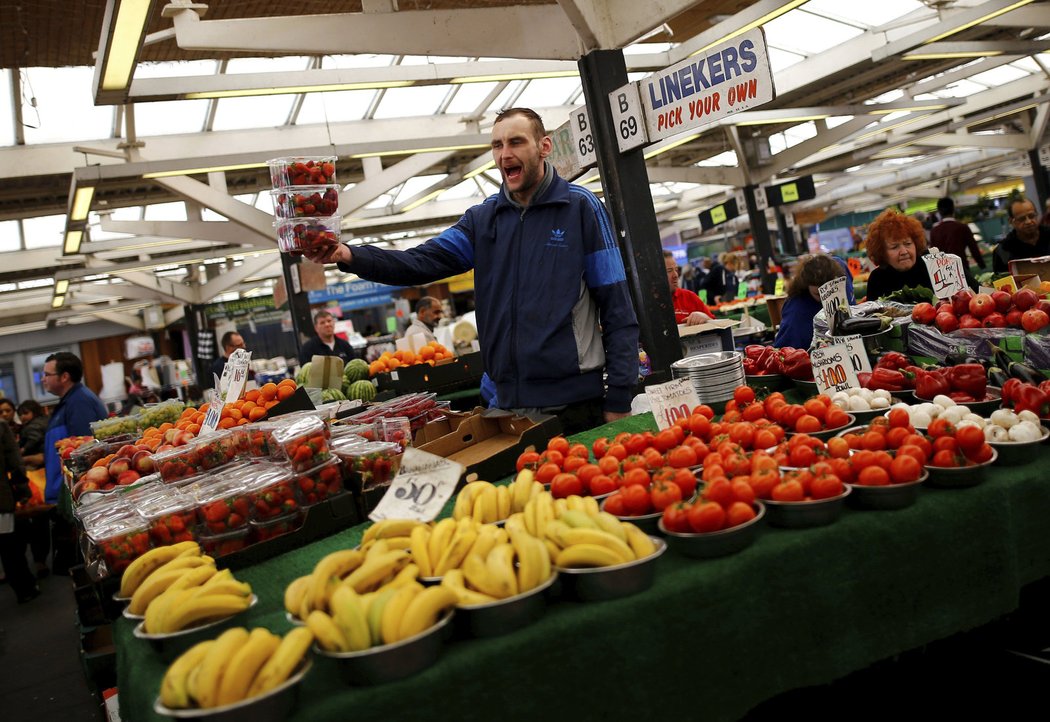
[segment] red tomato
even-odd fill
[[[667,462],[671,467],[678,468],[682,468],[691,467],[697,465],[698,461],[696,452],[688,446],[683,445],[672,449],[668,455]]]
[[[928,458],[926,451],[917,445],[913,444],[903,444],[897,451],[896,458],[901,458],[903,456],[908,456],[914,458],[919,464],[921,466],[925,464]]]
[[[886,435],[874,431],[868,431],[862,435],[862,448],[867,450],[874,451],[884,450],[887,446]]]
[[[602,457],[598,460],[597,464],[602,473],[609,476],[619,473],[621,468],[621,459],[611,455],[607,455]]]
[[[746,386],[738,386],[733,393],[733,399],[740,408],[744,407],[755,401],[755,393],[753,389],[745,385]]]
[[[790,451],[789,455],[790,465],[794,467],[808,467],[816,461],[816,454],[812,448],[808,446],[799,445]]]
[[[898,484],[910,482],[917,480],[922,474],[922,467],[920,461],[915,458],[911,455],[898,452],[898,454],[891,463],[889,472],[892,483]]]
[[[655,511],[662,511],[670,505],[682,500],[682,494],[680,488],[672,482],[662,481],[653,484],[650,493],[652,506]]]
[[[827,429],[835,429],[845,426],[849,421],[849,417],[845,411],[836,406],[828,409],[824,422]]]
[[[617,490],[618,486],[617,482],[612,478],[603,474],[599,474],[590,478],[588,482],[588,490],[592,496],[601,496]]]
[[[816,476],[811,483],[810,488],[810,496],[814,499],[825,499],[840,496],[844,490],[843,482],[834,474],[829,472]]]
[[[627,516],[638,516],[646,514],[651,511],[651,498],[647,486],[636,484],[633,484],[622,487],[619,493],[623,495],[624,499],[624,504]]]
[[[625,503],[625,498],[622,491],[617,491],[609,496],[605,501],[603,505],[603,509],[614,516],[627,516],[627,511]]]
[[[682,499],[690,499],[694,494],[698,483],[695,475],[691,470],[680,468],[675,470],[672,480],[680,489],[682,494]]]
[[[765,499],[771,498],[772,490],[780,481],[780,474],[778,469],[774,468],[772,469],[760,469],[752,472],[749,478],[749,482],[755,494],[756,498]]]
[[[757,515],[752,504],[738,501],[733,503],[726,512],[726,527],[728,528],[740,525],[753,519]]]
[[[726,512],[720,504],[713,502],[701,502],[692,506],[688,512],[688,521],[694,533],[707,533],[720,530],[724,527],[726,519]]]
[[[966,453],[966,457],[971,461],[978,464],[986,462],[992,458],[993,452],[992,447],[986,443],[974,450]]]
[[[953,468],[960,466],[957,459],[956,452],[946,449],[936,451],[929,465],[940,467]]]
[[[928,428],[927,435],[934,439],[946,436],[954,436],[956,431],[954,425],[947,420],[942,418],[937,418],[932,421]]]
[[[535,475],[536,480],[544,484],[550,484],[554,477],[558,475],[562,470],[557,464],[551,463],[546,463],[539,467]]]
[[[662,453],[667,451],[679,444],[674,432],[669,429],[664,429],[657,434],[654,440],[654,447]]]
[[[946,450],[954,453],[958,451],[959,449],[958,443],[954,436],[942,436],[935,439],[933,445],[933,451],[934,453]]]
[[[715,415],[713,410],[710,406],[705,404],[701,404],[693,409],[693,414],[699,414],[704,416],[710,421]]]
[[[607,452],[610,445],[609,441],[607,437],[600,437],[593,442],[592,447],[593,455],[595,459],[599,459],[607,454]]]
[[[664,509],[662,519],[664,527],[669,531],[681,533],[690,533],[692,530],[689,523],[688,514],[690,506],[687,502],[678,502],[668,506]]]
[[[772,490],[771,495],[771,499],[776,501],[795,502],[804,500],[805,492],[802,485],[798,480],[792,479],[782,479]]]
[[[649,439],[643,434],[633,434],[627,442],[626,447],[629,454],[633,455],[642,453],[647,446],[649,446]]]
[[[735,423],[730,426],[729,433],[730,438],[733,442],[738,444],[744,449],[752,449],[755,436],[755,428],[753,424],[749,422],[743,421]]]
[[[622,470],[625,472],[635,469],[641,469],[646,470],[649,468],[649,464],[643,456],[638,454],[632,454],[624,459],[621,465]]]
[[[896,408],[890,410],[887,417],[891,428],[906,428],[910,427],[910,417],[908,411],[902,408]]]
[[[985,439],[983,431],[979,427],[966,425],[956,429],[955,436],[956,440],[960,449],[969,456],[969,453],[978,449],[985,443]]]
[[[706,415],[695,413],[689,417],[689,429],[692,434],[705,440],[709,438],[710,431],[711,427],[710,420]]]
[[[516,469],[518,472],[527,467],[534,470],[537,468],[539,458],[539,454],[534,451],[527,451],[519,455],[516,464]]]
[[[734,502],[744,502],[750,506],[755,501],[756,495],[749,481],[745,481],[746,477],[740,477],[730,481]]]
[[[587,464],[587,458],[574,455],[569,455],[565,460],[563,464],[563,471],[570,472],[574,472],[583,466]]]
[[[567,439],[562,436],[555,436],[548,441],[547,450],[552,450],[557,451],[564,456],[568,454],[570,445]]]
[[[624,487],[639,485],[644,489],[648,489],[651,482],[651,478],[647,469],[643,469],[633,468],[635,469],[626,470],[624,474]]]
[[[623,461],[627,455],[626,447],[620,443],[614,443],[607,448],[606,456],[612,456],[616,458],[620,461]]]
[[[731,482],[724,477],[712,479],[705,483],[701,495],[703,499],[721,504],[726,507],[734,500],[734,496]]]
[[[552,449],[548,449],[541,454],[538,462],[541,466],[546,463],[553,463],[561,467],[564,462],[564,454],[563,454],[557,450]]]
[[[577,456],[587,460],[590,456],[590,452],[584,444],[579,443],[575,443],[570,445],[567,456]]]
[[[550,490],[551,495],[555,498],[564,498],[574,495],[583,496],[584,484],[575,474],[567,473],[560,473],[552,479]]]

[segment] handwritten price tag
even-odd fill
[[[965,270],[960,257],[954,254],[932,253],[923,257],[932,283],[935,296],[939,299],[949,298],[957,292],[967,287],[965,276]]]
[[[871,373],[872,371],[869,358],[861,336],[858,334],[845,336],[837,338],[838,343],[846,345],[849,349],[849,354],[853,369],[857,374],[862,373]]]
[[[833,331],[832,323],[835,311],[842,306],[849,315],[850,309],[846,292],[846,277],[838,277],[818,287],[818,294],[828,323],[829,329]]]
[[[674,425],[675,421],[680,418],[688,418],[694,408],[700,404],[695,388],[688,379],[676,379],[667,383],[646,387],[646,394],[649,399],[653,415],[660,430],[666,429]]]
[[[818,392],[830,395],[837,391],[860,387],[851,356],[850,347],[845,344],[834,344],[825,347],[816,349],[811,352],[811,361]]]
[[[404,452],[401,465],[387,492],[368,517],[374,521],[388,518],[415,519],[426,522],[434,520],[454,493],[459,480],[465,469],[462,465],[444,458],[408,446]]]
[[[224,368],[222,376],[218,381],[216,387],[220,392],[217,401],[210,406],[201,429],[201,436],[215,431],[220,420],[222,408],[228,400],[235,401],[241,397],[247,380],[248,370],[252,353],[242,349],[237,349],[231,354]]]

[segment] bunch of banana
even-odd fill
[[[195,567],[178,570],[147,579],[133,596],[129,611],[143,610],[145,631],[150,634],[165,634],[175,632],[216,619],[231,616],[248,608],[251,603],[252,590],[248,583],[236,580],[229,569],[217,571],[213,562]]]
[[[651,539],[634,524],[623,522],[607,512],[599,511],[592,513],[581,508],[566,508],[557,518],[547,523],[544,529],[544,538],[556,567],[568,568],[612,566],[644,558],[655,552],[656,548]]]
[[[474,481],[467,484],[457,495],[452,516],[456,520],[469,517],[483,524],[492,523],[506,519],[513,513],[522,512],[530,499],[543,491],[543,485],[535,480],[531,469],[523,469],[511,484],[506,486],[496,486],[486,481]]]
[[[491,524],[483,524],[468,516],[457,520],[450,518],[441,519],[432,529],[419,529],[413,530],[410,549],[414,562],[419,568],[421,577],[442,577],[451,570],[458,569],[469,554],[476,553],[484,558],[493,547],[500,543],[505,543],[510,540],[506,530]]]
[[[389,549],[409,549],[409,536],[414,528],[418,526],[431,526],[427,523],[411,519],[385,519],[377,522],[364,531],[360,547],[361,551],[366,551],[379,539],[386,540]]]
[[[202,554],[199,545],[194,541],[188,541],[162,547],[154,548],[132,561],[123,573],[119,590],[119,596],[127,598],[132,596],[141,584],[155,571],[182,556],[198,557]]]
[[[544,543],[523,530],[514,530],[509,533],[510,542],[497,543],[485,555],[472,551],[468,554],[461,568],[449,570],[442,579],[442,585],[455,592],[459,604],[469,606],[489,603],[532,590],[547,581],[552,575],[551,559]]]
[[[351,586],[341,585],[330,598],[329,613],[318,610],[311,611],[306,622],[321,649],[331,652],[356,652],[401,641],[421,633],[435,625],[443,613],[457,603],[457,596],[450,590],[441,586],[424,587],[415,581],[400,586],[388,585],[376,592],[358,594]]]
[[[372,539],[367,552],[357,549],[341,550],[328,554],[316,564],[311,574],[293,580],[285,590],[284,605],[289,614],[303,621],[307,621],[312,611],[330,611],[331,598],[340,587],[347,587],[359,594],[366,594],[389,586],[400,587],[415,581],[419,575],[419,569],[406,549],[389,547],[387,539]],[[428,529],[428,525],[418,525],[422,529]]]
[[[313,635],[309,629],[298,626],[282,638],[263,628],[246,629],[240,627],[227,630],[215,639],[200,642],[185,652],[170,665],[161,681],[160,696],[161,703],[170,709],[219,707],[261,695],[282,684],[300,664],[313,641]]]

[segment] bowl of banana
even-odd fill
[[[308,654],[312,636],[307,629],[298,628],[281,637],[264,628],[231,628],[216,638],[197,643],[173,661],[162,679],[160,693],[154,704],[154,711],[163,717],[211,722],[267,722],[287,719],[296,704],[299,684],[313,666]]]
[[[603,601],[629,596],[648,589],[653,583],[656,559],[667,550],[664,539],[646,534],[631,522],[620,522],[625,536],[602,529],[573,527],[566,531],[556,526],[552,531],[548,523],[547,536],[558,549],[551,549],[552,558],[561,582],[562,595],[582,601]],[[566,523],[564,514],[556,523]]]
[[[150,605],[141,621],[132,630],[133,636],[146,641],[166,660],[188,648],[206,636],[212,635],[218,628],[231,624],[237,616],[258,604],[258,598],[254,593],[244,597],[233,595],[205,595],[194,598],[190,596],[199,590],[189,589],[190,595],[173,595],[169,599],[162,595]],[[158,611],[155,606],[161,607]]]

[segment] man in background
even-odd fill
[[[335,319],[331,312],[322,309],[315,315],[314,326],[317,336],[309,339],[301,348],[299,358],[301,365],[309,362],[314,355],[331,356],[339,356],[344,363],[358,356],[349,342],[335,335]]]
[[[222,351],[222,355],[213,361],[211,368],[212,375],[221,379],[224,369],[229,358],[235,350],[246,348],[243,337],[237,331],[228,331],[222,336],[220,344]]]
[[[670,251],[664,251],[665,268],[669,285],[671,291],[676,324],[698,325],[712,319],[713,315],[705,303],[692,291],[678,286],[678,268],[673,255]]]
[[[1009,221],[1012,229],[997,246],[993,254],[993,270],[997,272],[1009,272],[1009,264],[1010,260],[1033,258],[1050,255],[1050,227],[1039,225],[1039,215],[1033,202],[1027,198],[1019,197],[1010,202],[1008,208]]]
[[[54,443],[69,436],[86,436],[91,434],[90,423],[106,418],[108,414],[100,399],[82,383],[83,367],[81,360],[74,354],[67,352],[59,352],[46,357],[41,382],[44,390],[60,398],[50,417],[44,441],[46,478],[45,501],[54,505],[58,500],[62,485],[62,463]],[[68,522],[56,517],[53,532],[55,552],[52,564],[55,573],[68,575],[68,570],[75,560],[75,540],[74,529]]]
[[[437,341],[434,332],[443,315],[443,309],[440,301],[432,297],[426,296],[418,300],[416,307],[416,317],[405,331],[405,337],[413,335],[422,335],[427,343]]]
[[[970,270],[970,264],[965,256],[968,248],[975,262],[983,271],[986,267],[985,261],[969,226],[954,219],[955,205],[953,200],[947,196],[938,200],[937,207],[941,220],[933,228],[929,235],[930,245],[945,253],[949,253],[959,256],[962,260],[968,285],[975,290],[977,285]]]

